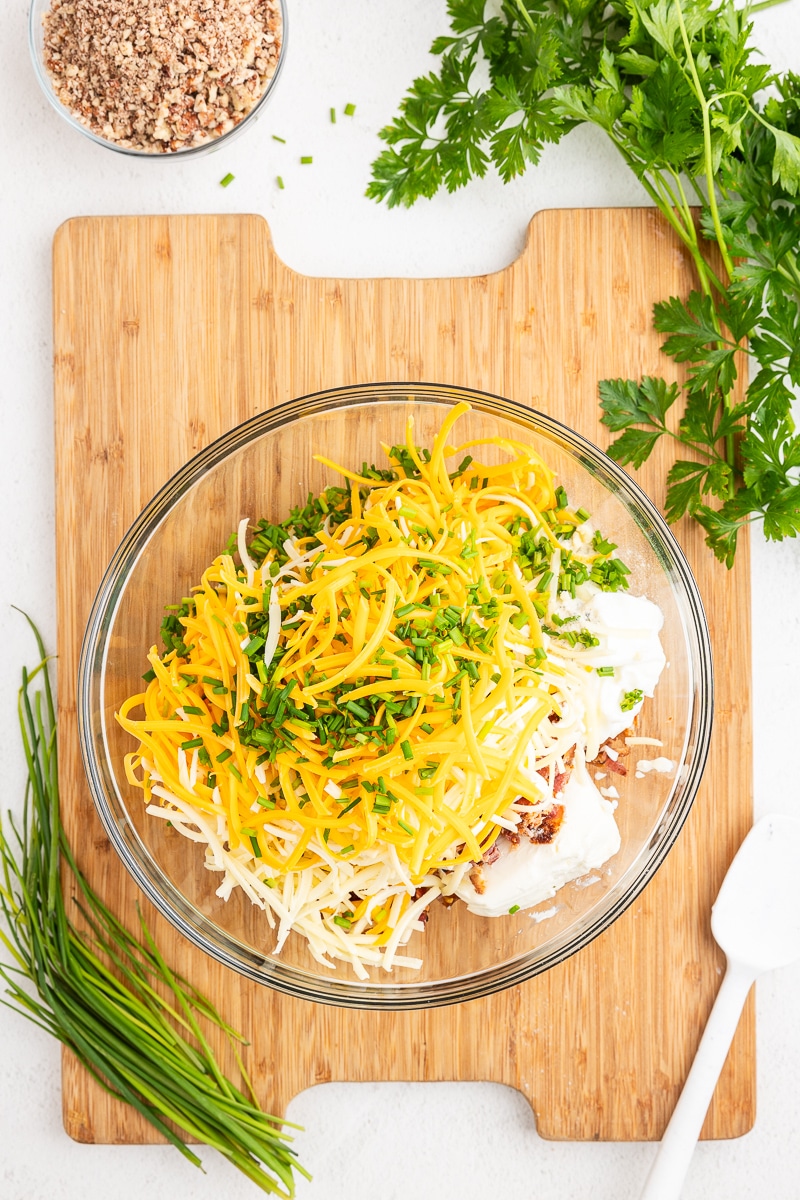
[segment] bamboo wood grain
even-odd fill
[[[387,380],[443,382],[489,390],[549,412],[603,446],[609,440],[598,419],[597,379],[672,371],[649,324],[652,302],[692,287],[691,264],[657,213],[645,209],[542,212],[531,222],[522,255],[504,271],[476,278],[343,280],[304,277],[289,270],[274,254],[267,225],[257,216],[80,218],[62,225],[54,241],[54,289],[60,767],[67,829],[84,870],[114,908],[132,918],[141,896],[106,841],[85,786],[75,732],[75,683],[81,636],[98,581],[120,537],[150,496],[192,453],[255,412],[323,387]],[[518,1088],[529,1099],[545,1138],[647,1140],[660,1137],[682,1084],[719,983],[722,958],[711,940],[708,917],[722,875],[751,822],[749,563],[746,541],[730,575],[714,561],[697,530],[683,523],[677,531],[697,575],[711,624],[716,670],[716,727],[705,781],[676,847],[641,897],[608,931],[572,960],[515,989],[461,1006],[406,1014],[349,1012],[290,999],[243,980],[194,950],[151,909],[144,909],[168,960],[218,1001],[230,1022],[253,1037],[246,1062],[268,1110],[281,1113],[293,1095],[314,1083],[333,1080],[492,1080]],[[77,1140],[127,1143],[153,1140],[149,1126],[101,1092],[67,1055],[63,1075],[64,1126]],[[751,996],[703,1130],[706,1137],[733,1137],[748,1131],[754,1119],[754,1008]],[[638,475],[655,500],[662,501],[666,447]]]

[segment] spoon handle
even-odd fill
[[[751,969],[735,963],[729,964],[684,1087],[665,1132],[640,1200],[677,1200],[716,1085],[737,1027],[742,1008],[757,973]]]

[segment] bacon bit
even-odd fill
[[[603,767],[609,771],[623,776],[627,775],[627,765],[621,760],[627,758],[630,754],[630,748],[627,744],[625,738],[633,732],[630,728],[609,740],[601,747],[597,756],[593,761],[593,765]],[[617,757],[607,754],[605,749],[610,749]]]
[[[554,775],[552,792],[553,790],[553,795],[558,795],[564,788],[569,777],[569,771],[558,772]],[[542,768],[537,773],[549,782],[550,774],[549,768]]]
[[[478,895],[483,895],[486,890],[486,884],[481,871],[480,866],[476,866],[470,873],[469,878],[475,890]]]
[[[536,827],[529,830],[528,835],[535,844],[546,844],[553,841],[563,821],[564,805],[554,805],[553,808],[542,814],[541,821]]]
[[[564,806],[560,804],[555,804],[550,808],[544,811],[536,810],[531,813],[521,813],[520,822],[517,828],[536,844],[546,844],[553,841],[563,820]],[[520,797],[518,802],[531,803],[526,797]]]
[[[488,865],[498,860],[500,856],[500,851],[496,840],[492,845],[488,847],[481,862]]]

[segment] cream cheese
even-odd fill
[[[602,743],[618,734],[631,725],[645,698],[652,696],[666,661],[659,637],[664,617],[658,606],[645,597],[621,592],[603,592],[590,583],[579,589],[577,599],[562,598],[559,608],[563,616],[574,618],[575,627],[585,628],[598,639],[599,645],[573,656],[573,660],[590,664],[593,669],[582,688],[584,741],[587,762],[595,758]],[[597,675],[597,668],[614,668],[612,675]],[[631,693],[641,692],[641,700],[631,701]]]
[[[480,894],[466,875],[455,892],[472,912],[484,916],[503,916],[513,907],[530,908],[553,896],[563,885],[606,863],[619,850],[620,838],[614,817],[616,789],[608,786],[603,796],[589,776],[584,762],[594,760],[603,744],[630,726],[646,697],[652,696],[666,661],[659,637],[664,617],[659,607],[645,597],[619,592],[603,592],[592,584],[585,584],[574,598],[561,594],[556,610],[565,628],[586,629],[597,639],[598,645],[566,652],[560,640],[552,639],[548,653],[554,658],[561,654],[588,667],[580,691],[575,764],[567,784],[556,800],[564,806],[564,817],[552,843],[535,844],[522,835],[518,845],[501,836],[496,843],[500,858],[479,868],[485,890]],[[598,675],[598,668],[613,669],[613,673]]]
[[[564,817],[555,839],[549,844],[536,844],[523,837],[516,846],[503,837],[498,842],[500,857],[492,864],[480,868],[486,891],[479,895],[469,877],[465,877],[456,892],[471,912],[481,916],[494,917],[506,915],[511,907],[530,908],[551,897],[566,883],[602,865],[619,850],[620,836],[613,814],[615,805],[601,796],[582,765],[574,770],[559,799],[564,805]]]

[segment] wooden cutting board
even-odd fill
[[[54,285],[60,763],[65,822],[82,867],[112,906],[131,919],[140,894],[106,841],[85,785],[76,736],[75,683],[81,637],[97,584],[116,545],[145,502],[187,458],[231,427],[265,408],[325,387],[388,380],[443,382],[492,391],[553,414],[602,446],[609,440],[598,420],[597,382],[600,378],[674,372],[649,324],[652,302],[691,289],[691,262],[654,209],[542,212],[532,221],[521,258],[495,275],[437,280],[308,278],[290,271],[275,255],[266,223],[256,215],[73,219],[59,229],[54,241]],[[253,1038],[246,1063],[268,1111],[283,1112],[291,1096],[314,1083],[333,1080],[493,1080],[518,1088],[530,1099],[543,1137],[570,1139],[653,1139],[661,1136],[687,1072],[721,977],[723,959],[710,938],[709,911],[727,865],[751,822],[749,560],[746,540],[732,574],[717,564],[696,529],[684,523],[677,531],[696,572],[712,627],[716,672],[716,727],[705,781],[675,849],[640,898],[609,930],[573,959],[520,987],[452,1008],[397,1014],[346,1011],[294,1000],[243,980],[193,949],[151,909],[146,913],[168,960],[214,997],[232,1024]],[[67,1132],[80,1141],[137,1142],[153,1140],[150,1129],[128,1109],[110,1099],[66,1056],[62,1105]],[[750,1130],[754,1117],[754,1008],[751,996],[704,1127],[706,1137],[732,1137]],[[659,451],[638,477],[657,501],[662,501],[665,459]]]

